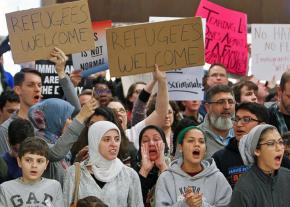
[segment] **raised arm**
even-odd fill
[[[65,73],[65,66],[66,62],[68,59],[64,52],[60,49],[56,47],[50,52],[51,57],[49,60],[55,63],[55,69],[58,75],[59,79],[60,86],[62,87],[64,94],[65,97],[68,102],[72,104],[75,108],[73,113],[72,116],[73,117],[80,111],[81,107],[76,91],[74,88],[74,86],[70,79]]]
[[[135,101],[132,112],[132,118],[131,125],[133,126],[146,118],[146,106],[151,94],[155,84],[156,84],[157,80],[155,79],[154,79],[147,84],[146,85],[139,95],[137,100]]]
[[[154,80],[156,80],[158,84],[158,89],[156,101],[156,105],[155,109],[145,120],[145,125],[156,125],[160,127],[162,127],[164,121],[168,112],[169,98],[167,86],[167,81],[165,72],[163,72],[159,71],[158,66],[159,65],[155,65],[155,71],[153,74]]]
[[[76,142],[84,126],[84,124],[85,120],[91,116],[94,112],[97,106],[97,101],[93,98],[83,106],[78,114],[74,119],[72,123],[64,130],[64,132],[58,140],[55,145],[50,148],[49,153],[49,160],[53,162],[54,161],[58,161],[64,158],[67,154],[71,148],[74,143],[75,142]]]

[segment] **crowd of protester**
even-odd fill
[[[219,63],[212,64],[203,78],[204,89],[204,100],[186,100],[178,102],[169,100],[165,71],[161,72],[156,64],[152,82],[136,82],[130,86],[126,98],[120,91],[121,81],[106,80],[102,75],[89,80],[81,80],[76,73],[72,73],[71,77],[64,72],[67,57],[61,49],[55,47],[51,52],[51,60],[55,65],[64,99],[54,98],[42,99],[42,74],[32,68],[24,68],[15,74],[13,84],[10,77],[1,79],[0,112],[0,207],[33,206],[67,207],[71,206],[86,207],[106,206],[117,207],[167,206],[214,207],[228,206],[233,207],[285,207],[290,206],[290,199],[288,187],[290,180],[290,146],[289,142],[290,116],[290,71],[284,71],[279,85],[263,84],[252,76],[242,78],[233,84],[229,81],[226,67]],[[78,95],[74,87],[86,81],[86,89]],[[4,73],[3,64],[0,63],[1,78]],[[153,94],[153,89],[156,84],[158,94]],[[0,47],[5,47],[5,40]]]

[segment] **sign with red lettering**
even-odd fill
[[[180,68],[204,65],[204,48],[202,26],[201,18],[200,17],[175,20],[151,23],[140,24],[129,26],[107,29],[107,35],[106,33],[109,62],[110,74],[114,77],[144,73],[154,71],[155,63],[159,65],[160,70],[165,71]]]
[[[247,15],[244,13],[224,8],[216,4],[210,2],[206,0],[201,0],[195,16],[200,16],[207,19],[206,25],[205,58],[207,63],[211,64],[215,63],[219,63],[224,64],[227,68],[229,73],[240,75],[245,75],[247,71],[248,58],[247,41]]]
[[[82,0],[63,4],[57,4],[50,6],[37,9],[32,9],[14,12],[6,14],[6,19],[8,27],[10,41],[13,58],[15,63],[21,63],[41,59],[48,59],[52,48],[57,47],[63,50],[67,54],[78,52],[84,50],[93,49],[95,46],[92,34],[91,21],[87,1]]]
[[[290,64],[290,24],[252,24],[252,61],[252,72],[255,77],[260,80],[272,80],[275,75],[275,80],[280,80],[283,73],[289,68]]]

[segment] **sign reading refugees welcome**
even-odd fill
[[[204,48],[201,18],[197,17],[195,18],[191,18],[143,24],[107,29],[107,42],[110,72],[111,76],[116,77],[150,72],[155,70],[155,63],[159,65],[159,69],[163,71],[187,67],[204,65]]]
[[[205,55],[206,62],[210,64],[216,63],[220,63],[225,65],[230,73],[241,75],[245,75],[247,71],[248,58],[247,41],[247,17],[246,13],[230,10],[206,0],[201,0],[195,16],[200,16],[207,19],[206,22]]]
[[[92,34],[91,21],[88,6],[88,2],[84,0],[61,4],[57,4],[50,6],[36,9],[32,9],[14,12],[6,14],[6,19],[8,27],[10,41],[13,58],[15,63],[20,63],[40,59],[48,59],[52,48],[57,47],[64,51],[67,54],[78,52],[84,50],[93,49],[95,46]]]

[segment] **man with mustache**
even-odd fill
[[[235,102],[234,95],[232,90],[229,86],[225,85],[216,85],[209,89],[206,94],[205,102],[205,106],[208,114],[204,117],[204,122],[198,126],[204,131],[206,135],[207,149],[207,153],[206,158],[210,157],[217,151],[224,148],[228,144],[230,139],[234,137],[233,124],[231,119],[234,117],[235,107]]]

